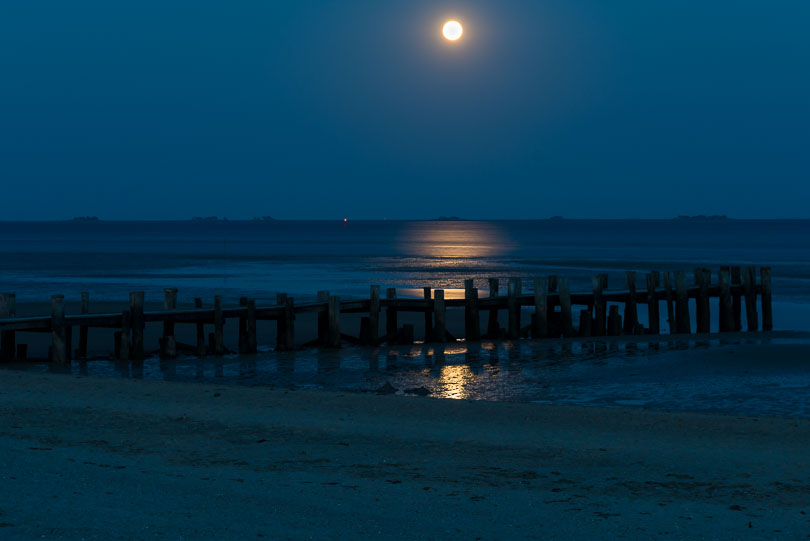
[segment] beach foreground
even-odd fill
[[[810,532],[809,421],[598,408],[460,401],[340,393],[269,390],[256,388],[94,378],[4,371],[0,373],[0,477],[0,538],[9,539],[48,538],[83,539],[256,539],[377,539],[492,539],[637,538],[732,539],[805,538]]]

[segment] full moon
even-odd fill
[[[458,21],[452,20],[445,23],[443,27],[442,32],[445,38],[450,41],[456,41],[462,37],[463,31],[463,27]]]

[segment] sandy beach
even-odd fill
[[[3,489],[0,493],[0,535],[5,539],[255,539],[565,539],[574,538],[773,539],[806,537],[810,529],[810,493],[806,450],[810,435],[810,421],[549,405],[477,402],[341,393],[269,390],[256,388],[94,378],[1,371],[0,376],[0,464]]]

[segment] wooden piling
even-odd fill
[[[433,320],[433,302],[430,287],[423,287],[423,296],[428,305],[424,314],[425,342],[429,342],[432,340]]]
[[[79,346],[77,352],[77,356],[79,360],[87,360],[88,344],[88,328],[85,324],[79,327]],[[89,314],[89,292],[81,292],[81,297],[80,314]]]
[[[728,267],[722,267],[718,273],[719,295],[719,332],[729,332],[734,330],[733,311],[730,290],[730,273]]]
[[[380,285],[370,285],[369,322],[370,330],[369,339],[370,343],[376,345],[379,338],[379,326],[380,304]]]
[[[392,336],[396,334],[398,330],[398,317],[396,309],[390,306],[386,308],[386,336]],[[397,298],[396,288],[387,288],[386,293],[386,298],[389,300],[393,300]]]
[[[708,290],[710,281],[711,274],[709,269],[697,268],[694,269],[695,283],[698,288],[698,292],[696,302],[696,325],[698,333],[710,333],[710,307]]]
[[[589,337],[592,335],[591,322],[592,322],[591,315],[591,310],[584,309],[580,310],[579,319],[579,328],[578,335],[581,337]]]
[[[53,295],[51,298],[51,323],[50,321],[52,342],[51,349],[50,361],[59,364],[64,364],[68,362],[64,309],[64,295]]]
[[[438,289],[433,292],[434,299],[433,303],[434,307],[435,321],[434,333],[433,340],[437,342],[446,342],[446,308],[444,296],[444,290]]]
[[[649,334],[657,335],[660,334],[660,327],[659,304],[656,288],[658,280],[658,271],[653,272],[646,275],[647,290],[648,294],[648,304]]]
[[[283,316],[286,320],[286,333],[285,342],[289,350],[294,350],[296,346],[295,339],[295,330],[294,332],[295,321],[294,298],[288,297],[285,302],[285,307]]]
[[[201,321],[196,322],[196,354],[199,356],[204,356],[207,352],[204,323]],[[203,302],[201,298],[194,298],[194,307],[198,309],[203,309]]]
[[[140,361],[144,359],[144,330],[145,326],[144,315],[144,292],[132,292],[130,295],[130,319],[132,341],[130,348],[130,358],[135,361]]]
[[[594,307],[594,323],[592,333],[595,336],[604,336],[606,332],[607,306],[603,296],[602,275],[598,275],[592,278],[593,301]]]
[[[119,334],[118,347],[116,355],[119,360],[126,361],[131,360],[131,339],[132,335],[131,330],[131,310],[126,310],[122,312],[122,317],[121,330]]]
[[[626,271],[626,285],[629,292],[628,299],[625,304],[624,321],[624,334],[629,335],[634,335],[638,324],[637,309],[636,284],[636,275],[634,271]]]
[[[488,338],[498,338],[500,334],[500,327],[498,319],[498,308],[493,308],[489,310],[488,318],[487,333]],[[499,280],[496,278],[488,278],[489,290],[489,297],[492,298],[498,297],[499,291]]]
[[[548,291],[549,293],[553,293],[557,292],[558,288],[558,276],[554,275],[550,275],[548,278]]]
[[[508,338],[512,340],[520,338],[520,313],[521,309],[518,298],[522,292],[522,283],[520,278],[513,277],[508,280],[507,302],[508,316]]]
[[[478,304],[478,291],[474,286],[473,279],[465,280],[465,339],[468,341],[476,341],[480,340],[480,320]]]
[[[255,299],[248,299],[247,306],[247,353],[253,354],[258,352],[257,337],[256,308],[256,303]]]
[[[330,296],[329,291],[322,290],[317,292],[317,299],[319,303],[326,303],[327,306],[320,310],[319,311],[317,317],[317,327],[318,341],[321,346],[329,346],[329,324],[328,305]]]
[[[688,302],[688,292],[686,284],[685,271],[679,270],[675,272],[675,293],[676,323],[676,332],[686,334],[691,333],[691,326]]]
[[[771,278],[771,271],[770,267],[761,267],[760,270],[761,296],[762,320],[762,329],[765,331],[769,331],[773,329],[772,301]]]
[[[175,323],[167,319],[163,324],[163,335],[160,346],[161,352],[161,358],[170,359],[177,357],[177,347],[175,335]],[[177,296],[178,290],[175,288],[164,288],[164,310],[175,310],[177,307]]]
[[[238,325],[238,349],[239,353],[247,353],[247,314],[246,311],[239,316]],[[239,300],[239,307],[247,309],[248,298],[243,296]]]
[[[608,322],[607,323],[609,336],[619,336],[622,331],[622,323],[620,314],[617,305],[611,305],[609,308]]]
[[[222,307],[222,300],[221,296],[214,296],[214,354],[220,356],[225,354],[224,337],[224,326],[225,322]]]
[[[671,272],[664,272],[664,283],[667,314],[667,321],[670,334],[677,332],[677,328],[674,308],[673,304],[674,302],[674,298],[671,279]]]
[[[14,331],[3,331],[0,335],[0,362],[10,362],[14,361],[16,349],[16,336]],[[16,295],[13,293],[7,293],[5,294],[0,294],[0,319],[16,317]]]
[[[282,307],[281,313],[276,322],[277,326],[277,341],[276,350],[280,351],[284,351],[290,348],[288,341],[289,333],[288,327],[290,323],[290,317],[287,311],[287,305],[288,295],[285,293],[278,293],[276,297],[276,304]]]
[[[756,293],[755,289],[756,275],[755,267],[746,267],[742,269],[743,289],[745,302],[747,329],[749,332],[758,330],[758,322],[756,304]]]
[[[569,337],[574,335],[572,316],[571,298],[570,295],[568,278],[559,278],[557,284],[559,291],[559,296],[561,311],[561,319],[563,336]]]
[[[534,279],[534,297],[535,311],[533,335],[534,338],[544,338],[548,337],[548,310],[547,287],[547,280],[542,278]]]
[[[339,348],[341,340],[340,325],[340,298],[337,296],[330,296],[328,300],[328,309],[327,313],[328,317],[327,342],[328,347]]]
[[[741,321],[742,308],[741,295],[738,288],[735,289],[734,286],[741,286],[742,282],[741,277],[741,268],[738,266],[731,266],[732,304],[732,311],[734,330],[738,331],[742,330],[742,319]]]

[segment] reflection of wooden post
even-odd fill
[[[52,338],[51,355],[50,361],[59,364],[65,364],[68,360],[65,328],[64,307],[64,295],[53,295],[51,298],[51,334]]]
[[[340,298],[336,296],[330,296],[328,300],[328,346],[334,348],[339,348],[341,339],[340,330]]]
[[[494,307],[489,310],[488,319],[487,332],[488,338],[498,338],[500,332],[500,328],[498,320],[498,309]],[[499,280],[496,278],[488,278],[489,290],[489,297],[494,298],[498,296],[499,290]]]
[[[433,340],[440,342],[446,342],[446,312],[444,294],[444,290],[436,289],[438,290],[434,290],[434,300],[435,324],[435,328]]]
[[[432,338],[433,320],[433,302],[431,296],[431,287],[423,287],[423,294],[425,301],[426,299],[428,305],[424,314],[425,328],[425,342],[429,342]]]
[[[718,274],[718,280],[720,292],[719,301],[719,328],[720,332],[729,332],[734,330],[733,316],[729,281],[730,275],[728,267],[722,267]]]
[[[534,293],[535,313],[533,335],[534,338],[546,338],[548,335],[548,314],[547,283],[546,279],[540,278],[534,280]]]
[[[695,282],[698,287],[698,291],[696,303],[696,321],[698,333],[706,333],[710,332],[710,310],[708,289],[711,275],[710,270],[701,268],[694,269],[695,277]]]
[[[649,323],[649,333],[657,336],[660,332],[659,304],[656,289],[657,281],[656,277],[658,273],[657,271],[646,275],[648,301]]]
[[[164,322],[163,327],[163,336],[161,342],[161,358],[174,358],[177,356],[176,345],[176,339],[174,333],[175,324],[170,318],[172,316],[168,316]],[[170,311],[175,310],[177,305],[177,294],[178,290],[175,288],[166,288],[164,291],[164,306],[165,310]]]
[[[624,333],[628,335],[634,334],[638,323],[637,312],[636,289],[636,279],[635,272],[631,271],[626,271],[626,284],[629,292],[628,299],[625,304],[624,325]]]
[[[732,311],[734,327],[735,332],[742,330],[741,313],[742,312],[741,305],[741,297],[739,287],[742,283],[741,276],[741,270],[739,266],[731,266],[732,304]],[[736,290],[734,290],[734,286],[738,286]]]
[[[758,327],[756,304],[756,296],[755,287],[756,275],[754,267],[745,267],[742,271],[743,287],[745,302],[747,325],[747,331],[756,331]]]
[[[386,335],[390,337],[396,333],[398,329],[398,317],[396,309],[390,306],[386,310]],[[396,288],[388,288],[386,291],[386,298],[389,300],[393,300],[397,298]]]
[[[78,358],[81,360],[87,360],[88,340],[88,327],[85,325],[81,325],[79,329],[79,339]],[[89,292],[81,292],[81,306],[80,310],[81,314],[89,314]]]
[[[369,340],[371,344],[376,345],[379,338],[379,325],[380,303],[380,285],[372,285],[370,289],[369,316],[369,323],[370,327]]]
[[[203,356],[207,353],[207,349],[205,341],[205,335],[204,324],[200,319],[196,324],[196,355]],[[194,298],[194,304],[196,309],[203,309],[203,302],[201,298]]]
[[[762,329],[765,331],[773,330],[772,307],[771,272],[770,267],[761,267],[760,271],[761,291],[762,321]]]
[[[513,277],[508,279],[508,295],[507,299],[508,315],[508,335],[509,339],[520,339],[520,310],[519,297],[522,291],[522,286],[521,279]]]
[[[562,329],[564,337],[569,337],[574,335],[572,316],[571,299],[569,289],[569,282],[568,278],[560,278],[558,281],[559,297],[560,301]]]
[[[145,325],[144,318],[144,292],[132,292],[130,295],[130,308],[132,343],[130,350],[130,356],[132,360],[139,361],[144,360],[144,329]]]
[[[480,340],[480,320],[478,304],[478,291],[474,286],[473,279],[465,280],[465,336],[467,341],[476,341]]]
[[[14,360],[16,345],[16,336],[14,331],[3,331],[0,335],[0,362],[10,362]],[[5,318],[10,318],[16,316],[16,295],[13,293],[0,294],[0,319]]]
[[[691,332],[691,326],[688,302],[688,293],[686,285],[686,279],[684,271],[680,270],[675,273],[676,298],[675,302],[676,314],[676,332],[687,334]]]

